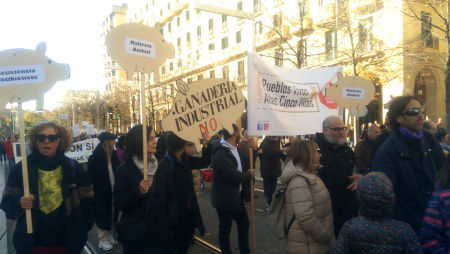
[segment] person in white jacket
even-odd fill
[[[330,250],[335,241],[333,219],[330,196],[327,189],[322,181],[317,175],[317,171],[320,167],[320,151],[318,145],[313,141],[297,141],[290,146],[287,155],[289,161],[283,171],[281,178],[282,183],[287,184],[287,189],[285,195],[286,200],[285,219],[286,224],[289,224],[293,217],[294,219],[287,236],[287,245],[290,253],[314,254],[325,254]]]

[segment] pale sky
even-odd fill
[[[102,64],[100,45],[104,42],[100,41],[101,23],[111,11],[113,3],[119,5],[122,1],[94,0],[79,0],[75,1],[61,0],[0,0],[0,51],[13,48],[35,49],[38,42],[47,42],[46,56],[59,63],[65,63],[70,65],[70,80],[57,82],[51,90],[46,93],[44,108],[49,109],[58,107],[66,91],[70,89],[97,89],[102,80]],[[34,102],[24,104],[24,108],[34,109]]]

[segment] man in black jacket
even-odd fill
[[[436,171],[443,165],[444,155],[442,150],[432,134],[422,130],[423,118],[424,118],[422,106],[417,98],[410,96],[400,96],[394,98],[389,109],[389,122],[393,130],[391,135],[381,146],[377,151],[372,162],[372,166],[371,171],[379,171],[385,173],[391,180],[394,188],[396,199],[394,211],[394,219],[400,220],[409,223],[417,234],[420,230],[429,199],[434,189]]]
[[[314,141],[318,144],[322,155],[320,161],[323,168],[319,170],[319,176],[329,191],[332,207],[334,222],[334,232],[337,237],[341,228],[346,221],[357,215],[357,203],[355,189],[357,188],[353,184],[354,178],[359,176],[352,176],[355,163],[354,154],[352,150],[346,143],[346,128],[342,120],[336,116],[328,116],[323,122],[323,133],[317,133]]]
[[[223,133],[224,135],[223,139],[216,141],[213,145],[213,157],[212,161],[213,167],[213,176],[211,194],[212,205],[216,208],[219,219],[219,242],[222,253],[227,254],[231,253],[229,237],[233,220],[235,220],[238,230],[238,238],[240,253],[250,253],[248,238],[249,232],[249,221],[244,203],[244,201],[250,201],[250,180],[254,177],[255,169],[249,169],[249,159],[244,157],[237,147],[240,140],[240,135],[237,126],[233,124],[233,133],[231,134],[224,129]],[[249,140],[249,147],[255,148],[255,144],[253,140]]]

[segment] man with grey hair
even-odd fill
[[[353,176],[353,170],[355,163],[354,154],[352,150],[346,143],[346,134],[347,128],[339,117],[335,116],[328,116],[323,122],[323,133],[317,133],[314,141],[318,144],[322,155],[320,161],[323,168],[319,170],[319,176],[326,186],[329,192],[332,203],[332,208],[334,220],[334,234],[337,237],[342,226],[346,221],[357,215],[357,203],[355,190],[357,181],[361,175]]]

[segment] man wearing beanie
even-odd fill
[[[388,177],[384,173],[378,172],[372,172],[360,179],[357,189],[358,202],[360,210],[360,215],[348,221],[344,224],[331,253],[422,253],[421,247],[413,230],[407,223],[392,219],[393,215],[395,203],[395,195],[392,184]]]

